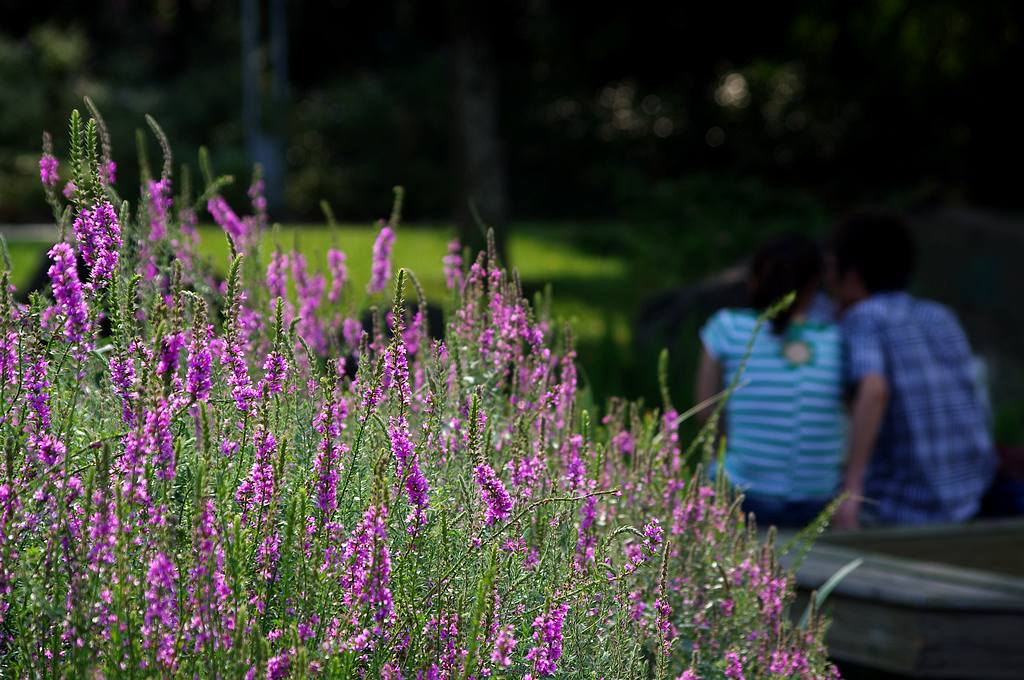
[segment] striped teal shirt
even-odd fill
[[[794,500],[823,498],[835,493],[839,485],[845,440],[845,421],[842,400],[841,339],[837,325],[807,321],[792,324],[782,336],[775,336],[767,323],[755,339],[752,352],[738,389],[725,406],[727,438],[724,468],[729,479],[742,490]],[[716,313],[701,330],[701,338],[708,353],[722,366],[725,385],[730,384],[739,367],[756,324],[757,314],[750,309],[723,309]]]

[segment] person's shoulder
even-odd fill
[[[751,334],[756,324],[756,316],[746,310],[731,308],[724,308],[717,311],[709,318],[700,331],[700,335],[705,347],[713,357],[720,358],[731,356],[741,351]]]
[[[908,322],[912,323],[923,314],[932,313],[927,310],[929,302],[914,297],[905,291],[887,291],[875,293],[851,306],[842,316],[841,325],[844,329],[850,326],[882,326],[890,324]]]
[[[844,312],[839,323],[840,330],[845,334],[861,329],[867,329],[876,328],[882,324],[887,316],[887,309],[883,301],[873,296],[856,303]]]
[[[895,296],[887,293],[880,293],[878,294],[873,294],[856,303],[847,310],[843,318],[880,318],[892,313],[894,309],[894,302]]]
[[[823,338],[829,339],[840,336],[840,328],[838,322],[813,320],[807,320],[802,325],[803,330]]]
[[[737,329],[741,330],[753,326],[757,320],[757,316],[755,312],[748,308],[723,308],[718,310],[709,317],[707,324],[709,325],[720,326],[729,329]]]
[[[936,323],[942,323],[959,325],[959,319],[953,310],[945,304],[930,299],[914,298],[913,303],[916,315],[923,320]]]
[[[966,343],[966,337],[964,329],[956,313],[949,307],[939,302],[925,299],[915,299],[914,316],[919,326],[938,342],[947,344],[953,347],[963,347],[962,343]]]
[[[836,303],[825,293],[818,291],[813,297],[810,305],[806,313],[807,323],[813,323],[834,324],[838,323],[838,309]]]

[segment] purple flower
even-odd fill
[[[24,375],[24,385],[26,392],[26,399],[30,408],[30,416],[37,431],[47,429],[51,426],[47,391],[50,385],[47,375],[49,365],[47,359],[41,355],[36,361],[29,366]]]
[[[403,404],[407,405],[411,404],[411,394],[409,382],[409,372],[406,348],[404,342],[399,342],[387,348],[385,352],[382,380],[381,384],[384,389],[394,388]]]
[[[277,394],[282,391],[284,382],[287,378],[287,371],[288,367],[287,362],[283,354],[277,351],[272,351],[267,356],[263,364],[262,368],[264,372],[264,376],[258,384],[257,391],[264,399],[273,394]]]
[[[287,677],[290,665],[290,655],[286,653],[284,654],[276,655],[269,658],[267,662],[267,667],[266,680],[278,680]]]
[[[52,247],[48,254],[53,261],[48,273],[59,313],[64,317],[64,338],[71,343],[80,343],[85,339],[88,328],[88,310],[78,277],[74,250],[66,243],[58,243]]]
[[[155,649],[157,661],[166,667],[173,669],[176,663],[175,644],[175,636],[177,625],[177,589],[178,571],[172,560],[160,551],[150,560],[146,582],[145,599],[146,607],[141,631],[144,637],[143,644],[144,649]]]
[[[763,569],[751,580],[761,604],[762,613],[768,622],[777,627],[783,608],[783,599],[787,582],[784,577],[773,577],[769,569]]]
[[[355,387],[361,389],[361,401],[358,418],[361,425],[371,417],[377,405],[383,400],[383,390],[379,385],[375,387],[372,383],[364,386],[357,383]]]
[[[418,459],[408,431],[408,425],[404,417],[392,417],[389,427],[389,435],[391,440],[392,452],[395,458],[398,478],[404,481],[408,499],[412,508],[406,520],[409,525],[409,533],[416,533],[421,525],[426,525],[426,513],[429,503],[429,485],[419,466]]]
[[[193,643],[196,651],[208,646],[214,648],[231,646],[231,631],[234,622],[230,599],[232,592],[228,585],[224,568],[225,554],[221,537],[216,524],[214,503],[211,498],[200,503],[202,509],[196,522],[193,539],[192,566],[189,572],[189,594],[188,603],[190,614],[187,629],[189,638]],[[221,639],[216,636],[217,629],[221,629]]]
[[[337,303],[340,299],[342,290],[348,278],[348,272],[346,264],[346,257],[345,253],[335,248],[330,248],[327,253],[327,258],[328,268],[331,275],[331,285],[328,294],[328,299],[332,304]]]
[[[253,386],[249,375],[244,346],[238,336],[240,332],[236,331],[235,336],[230,339],[227,345],[226,351],[221,358],[222,363],[231,368],[227,378],[227,383],[232,389],[232,396],[239,411],[243,413],[249,412],[252,403],[258,395],[258,391]]]
[[[672,612],[672,608],[663,592],[659,592],[654,604],[656,615],[656,626],[661,637],[661,645],[667,653],[671,648],[672,642],[676,635],[676,631],[671,621]]]
[[[288,254],[276,250],[271,253],[270,261],[267,268],[266,277],[266,284],[272,299],[277,298],[281,298],[287,301],[287,284],[289,260]]]
[[[562,628],[569,609],[568,603],[562,603],[534,619],[532,637],[536,645],[527,652],[526,659],[534,662],[534,671],[540,675],[552,675],[556,670],[556,662],[561,657],[563,639]]]
[[[149,180],[148,185],[148,208],[150,220],[150,229],[149,240],[156,241],[166,238],[167,228],[167,219],[172,203],[170,179],[166,178],[157,181]]]
[[[191,342],[189,346],[187,372],[187,393],[193,400],[202,402],[208,400],[211,389],[211,364],[212,360],[209,339],[209,330],[204,318],[197,322],[201,328],[193,329]]]
[[[55,437],[49,434],[43,434],[41,435],[32,435],[29,439],[29,448],[35,452],[38,460],[43,466],[50,467],[55,466],[62,461],[66,453],[66,449],[63,443]]]
[[[664,532],[659,520],[653,517],[644,527],[643,532],[645,539],[645,547],[652,552],[660,545],[663,539]]]
[[[454,239],[448,243],[447,253],[443,258],[443,266],[447,289],[455,289],[460,287],[462,282],[462,264],[461,245],[458,239]]]
[[[393,601],[390,589],[390,574],[391,566],[385,522],[387,515],[386,507],[370,505],[365,512],[351,539],[354,545],[351,552],[369,554],[369,562],[360,570],[354,569],[357,575],[351,583],[354,599],[367,607],[374,621],[379,625],[389,621],[393,613]]]
[[[710,514],[709,510],[714,508],[713,500],[715,493],[713,489],[707,486],[700,486],[695,493],[689,493],[685,503],[678,504],[673,512],[673,518],[672,535],[677,535],[691,529],[695,529]]]
[[[156,407],[145,414],[144,434],[156,473],[157,477],[166,480],[172,480],[176,473],[176,460],[171,429],[171,410],[166,400],[161,397],[157,400]]]
[[[119,250],[122,246],[121,229],[113,206],[106,200],[90,208],[83,209],[73,223],[73,228],[83,259],[90,270],[90,279],[94,285],[100,287],[106,285],[116,270],[119,260]]]
[[[158,523],[164,522],[162,509],[153,505],[150,494],[150,470],[155,470],[157,478],[169,481],[175,478],[176,470],[173,434],[171,430],[171,410],[166,399],[159,397],[154,408],[146,410],[142,417],[142,426],[128,432],[124,439],[124,454],[118,462],[122,496],[129,501],[142,507],[151,517],[147,521]],[[140,525],[140,521],[132,521],[136,525]]]
[[[374,644],[373,638],[383,632],[384,626],[392,624],[394,617],[393,597],[390,588],[391,562],[386,529],[387,507],[370,504],[350,536],[342,545],[340,551],[329,550],[325,556],[328,560],[324,567],[330,567],[337,577],[341,590],[341,603],[351,611],[350,621],[360,631],[344,643],[345,647],[359,651]],[[338,541],[337,534],[341,527],[332,524],[335,535],[331,542]],[[372,623],[373,629],[363,627],[364,623]]]
[[[254,220],[257,234],[261,232],[266,226],[267,220],[267,210],[268,204],[265,195],[265,181],[257,175],[254,178],[247,192],[249,198],[254,212]]]
[[[383,225],[373,246],[373,255],[371,277],[366,290],[371,294],[383,291],[391,277],[391,258],[392,248],[396,238],[394,230],[389,225]]]
[[[679,415],[674,409],[670,409],[663,415],[662,422],[662,431],[664,439],[666,452],[662,455],[669,461],[670,477],[675,477],[682,466],[682,461],[678,427],[679,425]]]
[[[491,466],[482,462],[475,467],[475,478],[486,507],[485,516],[485,523],[489,526],[508,517],[513,507],[513,502],[505,487]]]
[[[566,469],[565,480],[566,488],[571,491],[576,491],[583,490],[586,484],[586,469],[584,461],[580,453],[584,443],[581,435],[577,434],[571,436],[566,440],[564,456],[566,461]]]
[[[625,456],[634,454],[636,442],[634,436],[628,431],[624,430],[613,436],[611,443],[612,447],[622,455]]]
[[[517,641],[514,636],[514,630],[512,626],[505,626],[498,631],[490,658],[491,662],[495,664],[506,668],[511,665],[511,660],[510,656],[512,651],[516,645]]]
[[[116,176],[117,164],[112,159],[106,162],[101,171],[102,172],[101,177],[109,186],[116,182]]]
[[[299,307],[300,320],[298,324],[298,331],[314,351],[321,355],[327,354],[327,341],[317,315],[318,310],[325,285],[324,277],[319,273],[310,275],[307,269],[307,264],[303,254],[294,251],[291,256],[292,272],[295,283]]]
[[[624,573],[631,573],[654,557],[663,539],[663,530],[658,519],[654,518],[644,526],[642,543],[628,542],[625,546],[627,561],[624,567]]]
[[[181,350],[185,344],[185,338],[183,333],[178,332],[165,335],[160,342],[160,352],[156,368],[157,375],[167,373],[175,373],[178,368]]]
[[[700,678],[694,670],[688,668],[680,675],[675,680],[700,680]]]
[[[422,311],[417,310],[408,326],[402,331],[402,340],[406,350],[407,354],[415,355],[418,350],[423,331],[424,319]]]
[[[506,464],[506,468],[509,472],[511,481],[517,490],[517,494],[524,498],[532,497],[534,486],[541,480],[545,467],[544,461],[535,453],[517,461],[512,459]]]
[[[352,318],[346,318],[342,324],[342,334],[345,341],[353,352],[359,348],[363,329],[362,323],[358,319]]]
[[[5,333],[0,333],[0,385],[11,385],[15,384],[17,380],[19,334],[13,331],[9,331]]]
[[[261,542],[256,555],[256,568],[260,578],[266,581],[271,581],[276,580],[276,567],[280,554],[280,550],[281,538],[279,533],[275,531],[265,536]]]
[[[133,357],[125,357],[113,356],[109,362],[110,378],[115,392],[122,400],[123,409],[122,418],[126,423],[130,424],[134,421],[133,405],[139,396],[136,386],[137,376]]]
[[[769,672],[778,676],[790,676],[793,667],[793,663],[788,652],[781,650],[775,650],[771,653],[769,669]]]
[[[331,517],[337,506],[337,484],[340,458],[348,448],[339,439],[347,412],[347,404],[343,399],[336,403],[327,403],[314,422],[314,428],[321,436],[317,454],[313,461],[314,484],[318,508],[325,517]]]
[[[580,521],[578,529],[576,552],[574,566],[577,571],[583,571],[587,562],[594,562],[597,537],[590,530],[595,521],[597,496],[588,496],[580,509]]]
[[[743,669],[743,663],[741,658],[738,653],[731,651],[726,653],[726,662],[725,677],[731,680],[745,680]]]
[[[236,492],[236,499],[242,509],[243,520],[247,521],[252,525],[263,521],[263,516],[274,495],[275,482],[272,456],[278,444],[272,433],[261,428],[254,434],[255,452],[253,463],[249,473]]]
[[[208,201],[207,208],[216,223],[240,245],[244,244],[245,239],[247,235],[247,231],[244,223],[230,207],[224,198],[218,195],[213,197]]]
[[[74,182],[69,180],[63,188],[62,193],[66,199],[71,200],[77,190],[77,186]]]
[[[58,161],[51,153],[43,153],[39,160],[40,179],[42,184],[47,187],[54,187],[59,180],[58,169]]]

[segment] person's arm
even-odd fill
[[[720,363],[711,356],[706,347],[702,345],[697,375],[695,390],[696,403],[700,403],[718,394],[722,389],[722,368]],[[695,416],[699,423],[703,424],[707,421],[714,409],[714,404],[699,411]]]
[[[844,475],[843,492],[847,494],[847,498],[836,511],[834,522],[835,528],[846,529],[859,529],[859,521],[858,517],[864,488],[864,476],[871,458],[887,405],[889,393],[888,384],[884,376],[878,373],[870,373],[863,376],[857,384],[852,410],[851,423],[851,431],[848,458]]]

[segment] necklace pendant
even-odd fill
[[[783,345],[782,352],[783,356],[791,366],[797,367],[809,363],[813,357],[813,351],[810,345],[806,341],[800,340],[790,340]]]

